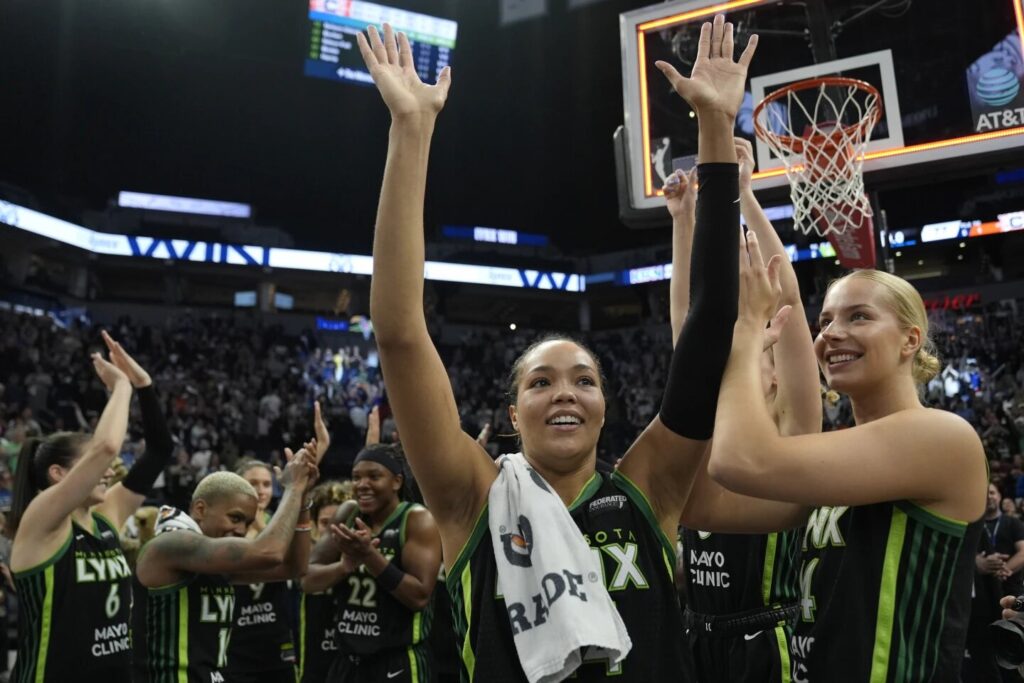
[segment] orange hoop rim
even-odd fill
[[[856,134],[862,136],[876,125],[881,117],[881,94],[875,86],[863,80],[837,76],[827,76],[814,78],[796,82],[779,88],[763,98],[753,110],[754,127],[757,137],[766,141],[772,141],[794,153],[800,153],[795,147],[802,146],[805,141],[825,136],[811,136],[807,138],[776,134],[764,128],[761,123],[761,113],[769,103],[775,102],[792,93],[817,88],[823,85],[853,87],[864,91],[875,98],[875,103],[860,122],[847,126],[840,125],[845,130],[857,129]]]

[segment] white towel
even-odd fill
[[[202,531],[197,522],[185,511],[169,506],[160,506],[154,530],[156,536],[169,531],[182,530],[194,531],[201,534]]]
[[[570,677],[585,657],[617,664],[624,660],[632,645],[627,630],[601,579],[600,559],[592,552],[559,496],[529,464],[521,453],[504,455],[499,461],[499,473],[489,492],[489,525],[497,568],[497,587],[506,604],[522,669],[531,683],[554,683]]]

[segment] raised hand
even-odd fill
[[[127,375],[114,365],[103,358],[101,354],[92,352],[91,357],[94,368],[98,376],[108,390],[112,391],[118,383],[122,382],[129,383]]]
[[[379,444],[381,440],[381,426],[379,406],[375,405],[371,410],[368,416],[367,423],[367,432],[365,444],[367,446]]]
[[[781,291],[779,272],[781,261],[779,255],[774,255],[765,265],[759,246],[756,235],[753,231],[747,231],[745,246],[741,241],[740,250],[740,290],[738,312],[739,319],[754,320],[763,325],[776,314]]]
[[[673,219],[687,218],[694,220],[697,185],[696,178],[696,167],[687,172],[676,170],[668,179],[663,189],[668,210]]]
[[[755,166],[752,144],[744,138],[736,137],[734,140],[737,159],[739,166],[739,187],[741,191],[750,189],[751,185],[752,174]]]
[[[444,106],[451,82],[450,66],[443,68],[434,86],[424,84],[420,79],[415,68],[410,44],[406,35],[400,32],[396,37],[390,24],[385,23],[383,39],[373,25],[368,28],[368,37],[360,33],[356,38],[365,63],[394,119],[421,116],[435,117]]]
[[[481,430],[476,439],[477,443],[485,448],[491,437],[493,430],[491,423],[487,422]]]
[[[136,390],[153,384],[150,376],[123,348],[120,343],[114,340],[105,330],[101,332],[101,336],[108,349],[111,362],[126,375]]]
[[[315,461],[318,466],[329,448],[331,442],[330,435],[322,415],[321,403],[317,400],[314,404],[314,431],[316,436],[312,441],[315,451],[316,460]]]
[[[713,23],[704,23],[701,29],[696,60],[689,78],[682,76],[673,66],[663,61],[657,61],[656,65],[666,76],[678,94],[686,100],[699,115],[722,114],[734,120],[742,100],[748,68],[755,52],[758,38],[756,34],[752,36],[738,61],[734,59],[733,24],[724,21],[724,15],[716,15]]]
[[[318,475],[315,452],[315,440],[306,443],[302,449],[293,453],[291,449],[285,447],[284,452],[286,460],[286,465],[283,472],[275,467],[275,472],[283,488],[296,487],[302,491],[308,491],[316,482]]]
[[[765,332],[765,337],[763,350],[767,350],[773,346],[779,341],[783,329],[789,319],[792,309],[791,305],[782,306],[771,320],[769,326]]]

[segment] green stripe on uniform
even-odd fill
[[[582,488],[573,500],[566,508],[571,512],[583,502],[591,497],[599,488],[601,484],[601,479],[596,472],[592,476]]]
[[[934,558],[934,543],[929,543],[923,576],[919,576],[919,562],[924,533],[924,527],[919,524],[913,524],[908,561],[903,583],[903,588],[899,608],[899,620],[901,632],[901,647],[897,655],[896,680],[903,680],[908,670],[914,670],[914,640],[918,635],[922,598],[932,602],[929,592],[929,578],[928,571]],[[915,615],[909,633],[910,642],[906,640],[907,636],[908,616],[910,601],[912,597],[916,598]]]
[[[469,562],[487,528],[488,516],[488,505],[486,502],[478,514],[471,533],[465,543],[456,556],[455,560],[446,573],[446,582],[450,593],[462,574],[464,568]]]
[[[762,580],[762,590],[763,604],[768,607],[771,603],[771,590],[773,583],[773,576],[778,535],[777,533],[772,533],[767,535]]]
[[[299,657],[298,676],[300,680],[304,674],[304,670],[308,654],[306,650],[307,642],[306,630],[307,614],[307,596],[304,592],[300,600],[299,635]]]
[[[418,661],[417,654],[414,647],[407,647],[407,653],[410,665],[410,679],[411,683],[420,683]]]
[[[40,627],[40,641],[36,664],[36,672],[35,679],[37,683],[43,683],[45,679],[45,669],[51,632],[53,604],[54,567],[52,563],[44,570],[45,588]]]
[[[472,589],[471,566],[467,563],[461,574],[462,596],[462,603],[466,621],[466,628],[462,652],[462,659],[469,676],[469,680],[473,681],[475,669],[475,654],[472,647],[471,638],[472,596],[473,598]]]
[[[877,616],[870,679],[870,683],[885,683],[888,677],[889,657],[892,644],[892,632],[897,584],[908,515],[899,508],[893,507],[889,532],[883,564],[877,611]]]
[[[188,590],[186,586],[179,591],[179,608],[177,634],[178,662],[177,661],[178,683],[189,683],[188,678],[188,640],[189,636],[188,629],[188,612],[189,608],[188,599]]]
[[[630,479],[619,471],[615,471],[611,476],[612,482],[616,484],[618,489],[623,491],[638,509],[653,529],[656,537],[662,542],[666,557],[666,564],[669,576],[674,578],[674,571],[675,545],[669,540],[654,514],[653,509],[645,493]],[[674,558],[671,562],[667,558]]]
[[[898,508],[909,516],[933,529],[958,538],[962,538],[966,532],[967,523],[944,516],[908,501],[901,501],[894,503]]]
[[[944,589],[939,596],[935,596],[942,600],[936,604],[946,604],[952,591],[953,581],[955,573],[955,569],[951,568],[950,574],[946,580],[946,584]],[[942,610],[939,623],[938,632],[940,635],[936,637],[933,647],[934,648],[933,661],[937,661],[939,644],[945,626],[946,610]],[[963,538],[948,541],[954,557],[959,557],[963,543]]]
[[[418,644],[422,639],[422,619],[423,611],[414,613],[412,625],[412,644]]]
[[[784,626],[777,626],[774,630],[775,637],[777,642],[780,659],[780,679],[781,683],[791,683],[791,666],[789,656],[789,650],[787,640],[786,631]]]

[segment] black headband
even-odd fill
[[[364,449],[357,455],[353,463],[353,466],[361,462],[366,461],[373,462],[381,465],[387,469],[394,475],[404,475],[403,469],[401,463],[384,449],[377,448],[375,449]]]

